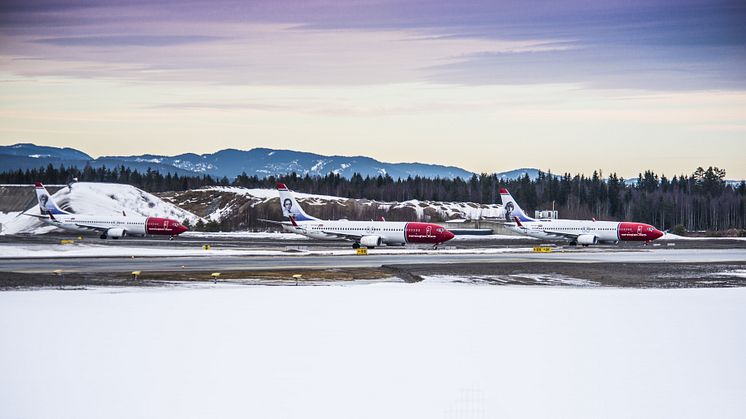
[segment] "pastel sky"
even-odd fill
[[[729,178],[746,178],[746,2],[739,0],[544,1],[342,0],[203,1],[87,0],[9,1],[0,2],[0,144],[23,142],[78,148],[93,155],[204,153],[224,148],[272,147],[341,155],[366,155],[386,161],[414,161],[454,165],[481,173],[524,167],[588,173],[598,169],[629,177],[649,168],[670,175],[692,172],[698,165],[725,167]]]

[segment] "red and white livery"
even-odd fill
[[[286,186],[280,183],[277,187],[279,193],[283,216],[290,220],[281,222],[268,220],[264,221],[281,224],[284,230],[304,235],[315,239],[328,240],[349,240],[353,242],[352,247],[357,248],[363,246],[369,248],[385,245],[404,245],[409,243],[432,244],[436,246],[453,238],[455,235],[442,226],[430,223],[414,222],[365,221],[329,220],[321,220],[305,213]]]
[[[554,240],[560,239],[570,241],[571,246],[579,244],[585,246],[603,243],[615,244],[621,241],[641,241],[648,242],[663,236],[663,232],[648,224],[633,222],[620,222],[585,220],[555,219],[535,219],[527,217],[523,211],[510,194],[507,189],[501,188],[500,192],[502,203],[505,210],[505,220],[511,224],[506,225],[513,231],[536,238]]]
[[[100,234],[100,238],[105,239],[109,237],[116,239],[126,236],[167,235],[171,238],[188,230],[188,228],[184,226],[178,221],[166,218],[134,216],[128,216],[124,214],[120,216],[114,216],[75,214],[62,210],[55,202],[41,183],[37,181],[35,184],[40,213],[40,215],[24,213],[26,215],[37,217],[46,223],[63,229],[78,232],[96,232]]]

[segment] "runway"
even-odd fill
[[[391,265],[426,265],[433,266],[453,264],[536,263],[558,263],[562,262],[582,264],[607,263],[738,263],[746,261],[746,249],[677,249],[659,248],[640,250],[607,250],[581,249],[548,253],[514,252],[482,254],[478,253],[457,253],[435,252],[419,254],[390,252],[385,254],[353,255],[332,255],[232,256],[213,255],[180,257],[176,256],[156,257],[76,257],[54,258],[12,259],[0,260],[0,272],[35,273],[47,273],[59,269],[68,272],[97,272],[106,273],[140,271],[162,272],[197,271],[239,271],[293,269],[372,268]]]

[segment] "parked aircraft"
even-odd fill
[[[455,235],[442,226],[430,223],[414,222],[365,221],[329,220],[321,220],[307,214],[296,201],[294,195],[285,185],[280,183],[277,187],[284,217],[290,220],[283,222],[268,220],[263,221],[281,224],[284,230],[304,235],[315,239],[330,240],[349,240],[353,242],[352,247],[356,249],[362,246],[372,248],[383,245],[404,245],[408,243],[417,243],[439,245],[453,238]]]
[[[648,224],[633,222],[621,222],[586,220],[558,219],[534,219],[527,217],[507,189],[501,188],[500,193],[505,212],[505,221],[513,224],[506,225],[516,232],[533,237],[544,239],[558,239],[569,240],[571,245],[579,244],[585,246],[601,243],[610,243],[615,244],[621,241],[643,241],[648,242],[663,236],[663,232]]]
[[[169,235],[171,240],[175,236],[189,230],[178,221],[166,218],[134,216],[129,216],[125,214],[118,216],[83,214],[73,214],[59,208],[44,186],[39,181],[35,185],[38,202],[41,215],[22,213],[26,215],[36,217],[48,224],[64,229],[79,232],[99,232],[101,240],[110,237],[116,239],[126,236]]]

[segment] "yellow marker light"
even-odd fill
[[[64,239],[60,241],[60,244],[65,245],[69,244],[73,244],[74,242],[74,240],[66,239]]]
[[[141,271],[134,271],[130,274],[132,274],[133,279],[138,279],[141,274]]]
[[[298,279],[302,277],[302,274],[296,274],[292,275],[293,278]]]
[[[57,269],[53,271],[52,271],[55,275],[59,275],[62,274],[63,271],[61,269]]]
[[[547,253],[552,252],[552,248],[547,246],[537,246],[533,248],[533,252],[543,253]]]
[[[360,248],[356,249],[356,254],[359,255],[367,255],[368,253],[368,249],[366,248]]]
[[[216,278],[220,276],[222,274],[218,272],[214,272],[216,273],[212,273],[211,276],[211,277]]]

